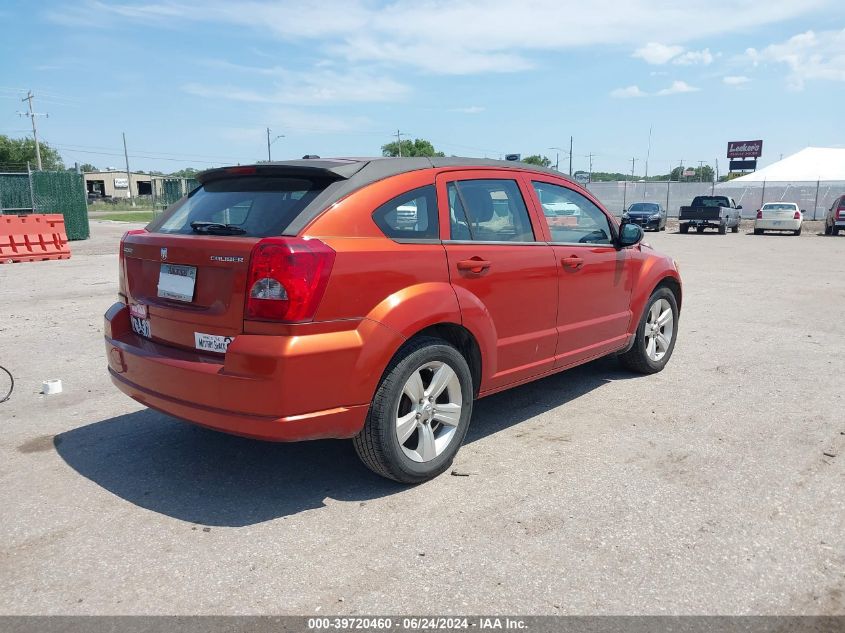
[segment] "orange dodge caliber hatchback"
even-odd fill
[[[675,261],[640,243],[643,231],[636,224],[619,224],[588,191],[558,173],[518,163],[456,158],[301,159],[297,160],[209,170],[197,176],[201,185],[143,230],[127,232],[120,244],[120,299],[105,314],[105,344],[111,378],[118,388],[144,405],[208,428],[264,440],[291,441],[325,438],[352,438],[358,455],[375,473],[402,482],[422,482],[447,470],[466,435],[475,399],[614,353],[635,372],[660,372],[674,351],[681,301],[681,282]]]

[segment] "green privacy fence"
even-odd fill
[[[181,198],[189,193],[200,184],[197,180],[190,178],[163,178],[157,177],[152,179],[152,198],[155,209],[164,209],[177,201]]]
[[[87,239],[90,235],[85,187],[82,175],[71,171],[54,172],[41,171],[26,173],[0,173],[0,214],[60,213],[64,216],[67,235],[69,240]]]

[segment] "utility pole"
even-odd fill
[[[135,207],[135,203],[134,198],[132,192],[131,174],[129,165],[127,147],[126,143],[125,132],[123,134],[122,132],[125,160],[128,192],[132,207]]]
[[[634,178],[635,164],[637,160],[636,158],[632,158],[631,160],[632,162],[631,179],[633,182]]]
[[[24,113],[17,113],[21,116],[25,116],[30,117],[31,121],[35,146],[37,171],[42,171],[42,162],[39,143],[37,133],[36,117],[41,116],[49,117],[49,114],[43,113],[37,113],[33,111],[32,102],[34,96],[30,90],[29,90],[26,97],[20,100],[24,102],[25,100],[28,104],[28,112]]]
[[[572,156],[573,148],[573,136],[570,136],[569,160],[569,176],[571,177],[573,172],[572,171],[572,164],[573,154]]]
[[[593,165],[593,160],[594,154],[591,153],[586,156],[589,158],[589,175],[588,182],[591,182],[592,177]]]
[[[698,161],[699,165],[699,182],[703,182],[703,166],[705,163],[705,161]]]
[[[268,126],[266,129],[267,141],[267,146],[268,162],[271,162],[271,144],[280,138],[284,138],[284,135],[277,135],[274,139],[270,140],[271,130]]]
[[[650,155],[651,145],[652,132],[653,126],[650,126],[649,130],[647,155],[645,163],[645,173],[644,178],[647,183],[648,177],[648,168]]]
[[[566,152],[567,150],[563,148],[557,147],[549,147],[548,149],[556,151],[555,170],[559,172],[559,152]],[[570,155],[570,172],[571,170],[571,153]],[[571,152],[571,146],[570,148],[570,154]]]
[[[402,157],[401,137],[401,133],[399,129],[398,128],[396,133],[397,141],[397,146],[399,157]]]

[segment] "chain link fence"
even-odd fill
[[[197,180],[190,178],[177,178],[155,177],[151,179],[152,198],[154,211],[159,212],[189,193],[200,184]]]
[[[69,240],[78,240],[87,239],[90,235],[85,187],[82,175],[72,171],[53,172],[48,171],[28,172],[0,173],[0,215],[9,214],[17,215],[36,213],[59,213],[64,216],[67,235]]]
[[[804,211],[805,220],[822,219],[836,198],[845,193],[845,181],[779,182],[751,183],[665,182],[632,182],[619,181],[615,182],[592,182],[586,187],[602,202],[607,209],[618,216],[632,203],[645,201],[662,203],[667,210],[669,217],[677,217],[681,206],[689,205],[696,195],[722,195],[734,198],[738,204],[743,206],[743,217],[752,219],[764,202],[794,202]]]

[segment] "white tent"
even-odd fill
[[[751,185],[765,181],[769,183],[782,182],[819,181],[845,181],[845,149],[832,148],[808,147],[800,151],[757,171],[721,184],[734,186],[741,184]]]

